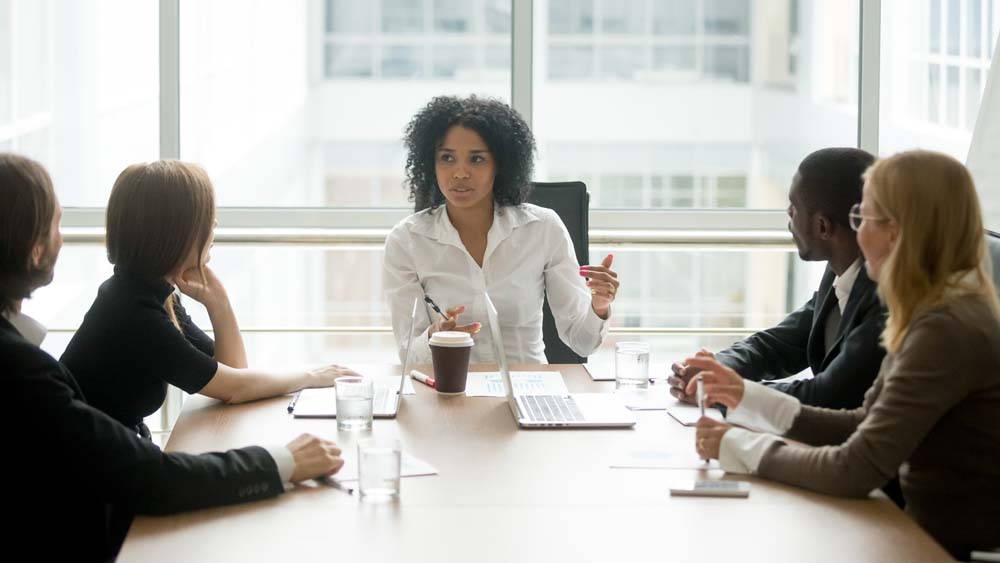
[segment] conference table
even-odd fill
[[[137,517],[120,552],[120,562],[233,561],[245,562],[382,561],[402,562],[617,561],[703,561],[916,562],[949,560],[947,553],[879,491],[864,499],[844,499],[701,466],[694,453],[694,428],[683,426],[662,411],[638,411],[635,429],[518,429],[505,399],[438,395],[433,389],[415,383],[415,395],[405,395],[397,419],[375,419],[372,432],[338,432],[334,419],[295,419],[287,413],[288,396],[229,406],[201,396],[189,397],[166,445],[166,450],[197,453],[254,445],[285,444],[303,431],[337,441],[348,463],[356,463],[356,440],[367,436],[398,437],[405,453],[433,465],[438,475],[402,478],[400,499],[377,505],[320,483],[307,482],[271,500],[161,517]],[[751,482],[750,498],[670,497],[669,487],[700,478],[740,479]],[[594,382],[580,365],[513,366],[522,371],[559,370],[571,392],[613,392],[612,382]],[[618,469],[610,466],[644,452],[666,452],[687,469]],[[375,377],[399,375],[399,365],[351,366]],[[477,371],[495,370],[495,366],[472,366]],[[416,366],[429,374],[430,366]]]

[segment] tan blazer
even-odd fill
[[[837,495],[864,496],[899,473],[909,515],[954,554],[968,556],[968,549],[1000,547],[1000,326],[982,298],[965,294],[916,316],[897,353],[887,356],[860,409],[834,410],[804,406],[786,436],[816,447],[779,443],[772,446],[763,456],[758,473],[767,478]]]

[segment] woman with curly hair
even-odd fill
[[[405,131],[407,184],[417,212],[398,223],[386,239],[383,281],[391,312],[395,337],[401,354],[410,335],[406,331],[414,298],[428,297],[447,310],[441,315],[427,308],[417,320],[417,329],[423,333],[412,344],[410,362],[430,362],[428,337],[439,330],[458,330],[475,335],[472,362],[493,362],[491,335],[477,334],[487,317],[484,292],[488,292],[499,313],[506,353],[511,363],[545,363],[542,329],[542,301],[547,294],[561,340],[583,357],[597,349],[606,334],[611,306],[619,285],[610,254],[601,265],[579,267],[567,229],[554,211],[526,203],[531,188],[534,142],[530,128],[514,110],[500,101],[475,97],[436,97],[410,121]]]

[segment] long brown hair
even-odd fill
[[[14,313],[16,301],[29,297],[34,288],[44,284],[51,271],[39,271],[32,263],[32,253],[35,246],[49,239],[56,204],[56,200],[50,176],[42,165],[31,159],[11,153],[0,153],[0,312]]]
[[[990,273],[980,205],[971,175],[965,166],[950,156],[935,152],[915,150],[897,154],[877,162],[865,173],[866,195],[871,198],[872,212],[899,225],[899,238],[883,265],[879,274],[878,287],[890,313],[881,339],[887,350],[892,353],[899,348],[914,316],[956,295],[972,294],[981,295],[996,318],[1000,318],[1000,306]]]
[[[204,278],[201,255],[214,227],[215,215],[214,191],[206,171],[198,165],[174,160],[163,160],[145,164],[135,164],[122,171],[115,182],[107,208],[106,220],[108,260],[147,280],[161,280],[181,266],[193,248],[198,250],[199,256],[198,268]],[[176,326],[172,294],[163,306]]]

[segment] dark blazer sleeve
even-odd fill
[[[716,353],[716,358],[723,364],[734,370],[744,378],[755,381],[779,379],[798,373],[809,367],[807,348],[818,294],[814,293],[813,297],[797,310],[791,313],[776,326],[756,333],[722,351]]]
[[[239,503],[279,495],[283,489],[275,462],[264,448],[255,447],[198,455],[163,452],[152,443],[137,437],[134,432],[77,398],[72,377],[50,356],[26,344],[15,354],[6,379],[8,396],[17,397],[16,420],[25,430],[25,438],[18,454],[44,475],[56,474],[72,480],[74,484],[96,500],[113,504],[137,514],[165,514],[207,507]]]
[[[878,373],[886,351],[880,345],[880,337],[883,327],[883,312],[876,298],[872,294],[862,318],[844,337],[839,352],[822,371],[815,373],[812,378],[788,382],[775,383],[773,387],[798,398],[802,404],[837,409],[852,409],[860,406],[866,391],[870,388]]]

